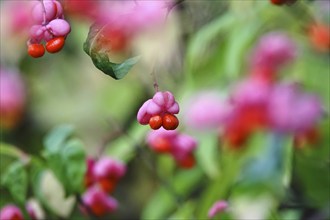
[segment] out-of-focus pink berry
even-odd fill
[[[143,125],[144,125],[148,124],[151,118],[158,115],[162,117],[166,115],[168,113],[172,115],[180,113],[179,112],[179,106],[171,92],[165,91],[167,92],[158,92],[154,95],[152,99],[147,100],[141,107],[138,112],[137,117],[138,122]]]
[[[89,187],[94,184],[95,180],[93,172],[94,167],[95,163],[95,160],[91,158],[88,157],[86,161],[87,165],[87,168],[84,181],[84,184],[86,188]]]
[[[184,159],[187,155],[194,151],[197,146],[197,142],[195,139],[188,135],[184,134],[181,134],[176,137],[176,138],[173,146],[171,151],[175,159],[179,161]]]
[[[88,190],[83,194],[82,199],[85,206],[89,207],[90,211],[92,211],[94,215],[98,216],[99,217],[103,216],[117,209],[118,205],[117,201],[112,197],[107,195],[107,193],[97,186],[93,186],[93,187],[88,188]]]
[[[147,136],[147,142],[149,147],[153,150],[158,153],[168,153],[170,152],[175,140],[176,139],[178,134],[177,132],[172,130],[170,131],[160,128],[161,129],[151,131]]]
[[[96,162],[95,163],[93,167],[93,175],[95,179],[95,180],[102,188],[104,190],[109,193],[112,192],[117,183],[119,179],[123,177],[126,171],[126,166],[121,162],[112,158],[107,157],[103,157]]]
[[[250,134],[256,130],[268,126],[268,117],[267,110],[269,98],[272,88],[270,84],[258,78],[249,78],[236,86],[233,93],[231,97],[232,109],[225,124],[223,137],[225,141],[229,143],[230,147],[235,149],[239,149],[245,142]]]
[[[216,201],[209,210],[208,215],[209,218],[211,218],[215,217],[216,214],[221,213],[227,209],[228,208],[228,204],[227,202],[223,200],[218,200],[220,201]]]
[[[167,11],[166,6],[172,1],[157,0],[159,1],[146,1],[138,0],[136,1],[101,1],[98,9],[97,20],[104,22],[110,22],[116,26],[119,27],[129,33],[140,32],[147,28],[161,23],[165,19]]]
[[[0,220],[22,220],[24,219],[20,209],[17,206],[10,204],[3,207],[0,212]]]
[[[27,202],[26,207],[26,209],[30,218],[33,220],[38,220],[45,219],[45,215],[44,212],[40,206],[40,205],[37,200],[33,199],[29,199]]]
[[[25,98],[26,100],[25,92],[25,88],[24,83],[20,75],[16,72],[12,70],[1,68],[0,71],[0,111],[1,115],[0,126],[5,129],[10,129],[14,127],[20,120],[23,114],[25,106]]]
[[[307,93],[303,93],[300,89],[298,85],[283,85],[283,84],[275,87],[270,97],[269,108],[269,115],[271,123],[274,129],[284,132],[302,132],[306,130],[311,129],[318,121],[322,116],[323,112],[322,110],[322,106],[319,100],[316,96]]]
[[[158,130],[154,130],[149,133],[147,137],[147,143],[151,149],[158,153],[167,153],[171,154],[179,166],[183,168],[192,168],[195,164],[195,159],[193,153],[197,146],[197,142],[194,138],[190,136],[185,134],[181,134],[176,131],[171,131],[161,128]]]
[[[26,31],[28,31],[29,27],[33,24],[33,20],[31,15],[31,11],[34,5],[34,1],[2,1],[1,4],[1,22],[4,22],[0,25],[5,25],[6,30],[11,34],[8,35],[17,34],[22,34]]]
[[[185,118],[185,123],[190,127],[196,129],[203,129],[201,130],[210,129],[215,129],[222,125],[226,120],[231,110],[231,104],[222,97],[216,92],[209,91],[207,92],[202,92],[199,94],[193,96],[193,100],[187,105],[185,113],[184,112]]]
[[[296,56],[296,48],[295,44],[286,34],[279,32],[271,32],[261,37],[252,55],[252,61],[251,59],[252,66],[262,66],[270,68],[276,70],[283,66],[285,64],[292,62]]]
[[[236,105],[255,104],[262,104],[268,101],[270,92],[271,90],[271,86],[263,81],[255,78],[250,78],[248,79],[243,81],[236,86],[231,97],[231,101]]]

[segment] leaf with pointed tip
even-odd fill
[[[121,63],[115,63],[110,61],[108,54],[106,50],[102,49],[102,45],[100,41],[99,42],[99,37],[107,25],[108,24],[98,24],[96,23],[91,26],[86,40],[83,46],[84,51],[90,56],[95,66],[104,73],[117,80],[124,78],[131,69],[139,60],[139,56],[133,57],[128,59]]]

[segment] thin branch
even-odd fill
[[[158,92],[159,90],[159,86],[157,80],[156,74],[155,71],[155,67],[153,67],[151,73],[151,75],[153,79],[153,86],[155,90],[155,92]]]

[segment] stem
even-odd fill
[[[178,0],[168,6],[166,15],[165,19],[166,18],[165,20],[167,20],[167,18],[169,14],[172,10],[173,9],[178,5],[184,2],[186,0]]]
[[[158,92],[159,90],[159,86],[157,80],[155,71],[155,67],[153,67],[151,73],[151,75],[153,79],[153,86],[155,90],[155,92]]]

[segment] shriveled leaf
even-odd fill
[[[130,58],[121,63],[117,63],[111,62],[108,55],[108,51],[107,51],[102,48],[102,43],[98,40],[102,32],[106,28],[107,24],[95,24],[90,27],[90,30],[86,40],[83,46],[84,51],[90,56],[95,66],[104,73],[117,80],[122,78],[126,76],[126,75],[137,62],[139,59],[138,55],[137,57]]]

